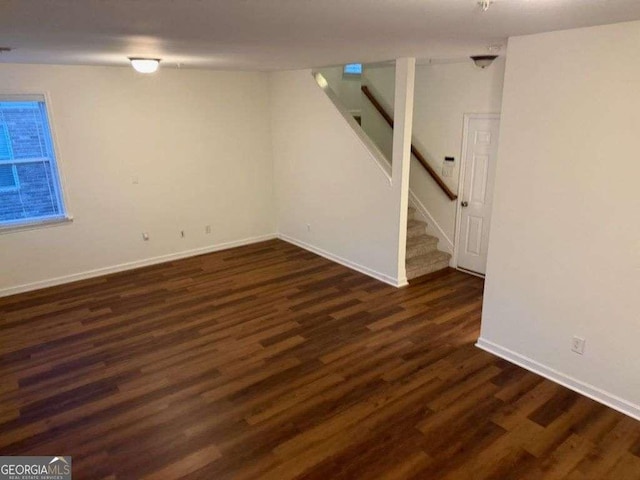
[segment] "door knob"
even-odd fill
[[[461,204],[462,207],[466,207],[468,206],[468,202],[466,201],[462,201]]]

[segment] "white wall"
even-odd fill
[[[481,345],[640,418],[640,296],[640,216],[638,136],[640,121],[640,64],[637,51],[640,44],[640,22],[629,23],[514,38],[509,41],[497,175],[482,326]],[[586,338],[586,350],[583,356],[570,352],[570,340],[575,335]]]
[[[382,167],[380,160],[365,145],[365,140],[358,135],[355,121],[344,112],[340,112],[325,93],[318,86],[308,70],[273,73],[271,79],[272,125],[278,230],[285,238],[391,283],[398,283],[398,234],[399,214],[389,176]]]
[[[362,83],[367,86],[378,101],[389,114],[395,118],[394,91],[395,93],[395,65],[374,66],[365,66],[363,70]],[[386,157],[391,161],[393,148],[393,131],[381,115],[369,100],[363,96],[362,115],[362,127],[376,144]]]
[[[414,141],[416,146],[438,173],[441,173],[444,156],[453,156],[455,160],[452,177],[443,177],[444,181],[453,192],[458,192],[459,175],[462,152],[463,119],[465,113],[500,113],[504,73],[504,57],[497,59],[491,66],[483,70],[475,67],[471,61],[462,63],[423,65],[418,66],[416,70],[416,88],[414,118]],[[454,240],[456,202],[449,199],[421,165],[414,158],[412,165],[410,188],[418,198],[428,209],[450,240]]]
[[[452,156],[456,158],[453,176],[443,179],[452,191],[458,192],[459,168],[462,151],[463,119],[465,113],[500,113],[504,71],[504,58],[499,58],[489,68],[482,70],[474,66],[471,61],[446,64],[416,65],[413,143],[439,174],[445,156]],[[411,167],[410,189],[429,211],[450,241],[454,240],[456,202],[451,202],[414,157]],[[384,105],[393,110],[394,75],[392,66],[365,68],[364,80]],[[392,131],[372,107],[363,107],[363,127],[374,139],[386,155],[391,151]]]
[[[15,292],[16,287],[163,256],[264,236],[275,232],[272,187],[272,167],[267,74],[162,69],[154,76],[141,76],[129,68],[19,65],[0,64],[0,90],[34,93],[48,92],[51,102],[49,108],[57,141],[59,163],[64,177],[68,211],[75,218],[72,224],[0,234],[0,294]],[[152,238],[145,243],[140,235],[145,230]],[[212,225],[212,234],[205,234],[205,225]],[[180,238],[179,230],[185,230],[187,238]],[[131,183],[134,176],[139,177],[139,185]]]

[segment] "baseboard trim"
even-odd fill
[[[305,242],[294,238],[279,232],[278,237],[282,240],[314,253],[327,259],[340,264],[346,267],[376,279],[390,285],[399,288],[409,285],[406,277],[403,279],[397,279],[346,259],[309,244]]]
[[[480,337],[475,345],[481,349],[502,358],[523,368],[537,374],[611,408],[635,419],[640,421],[640,406],[632,403],[601,389],[572,377],[504,347]]]
[[[257,236],[195,249],[140,260],[92,270],[78,273],[11,287],[0,289],[0,297],[4,297],[17,294],[41,289],[105,275],[134,269],[166,262],[219,251],[278,238],[277,234],[266,234],[268,235]]]
[[[432,227],[431,229],[436,235],[448,253],[452,254],[453,252],[454,244],[437,222],[423,203],[422,203],[414,192],[409,190],[410,202],[416,209],[427,221],[428,228]]]
[[[458,266],[454,267],[452,267],[463,273],[478,277],[478,278],[485,279],[485,275],[477,272],[471,271],[473,270],[468,270],[462,267]]]

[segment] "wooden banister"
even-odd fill
[[[453,193],[437,173],[429,164],[424,157],[412,143],[411,146],[411,152],[451,201],[457,200],[457,195]],[[363,85],[361,88],[362,91],[376,109],[393,130],[394,126],[394,120],[386,111],[371,92],[368,87]]]

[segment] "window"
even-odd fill
[[[57,168],[44,97],[31,95],[0,95],[0,228],[47,222],[66,219]]]
[[[344,66],[343,71],[343,76],[348,77],[360,77],[362,74],[362,64],[358,63],[354,63],[356,64],[348,64]]]

